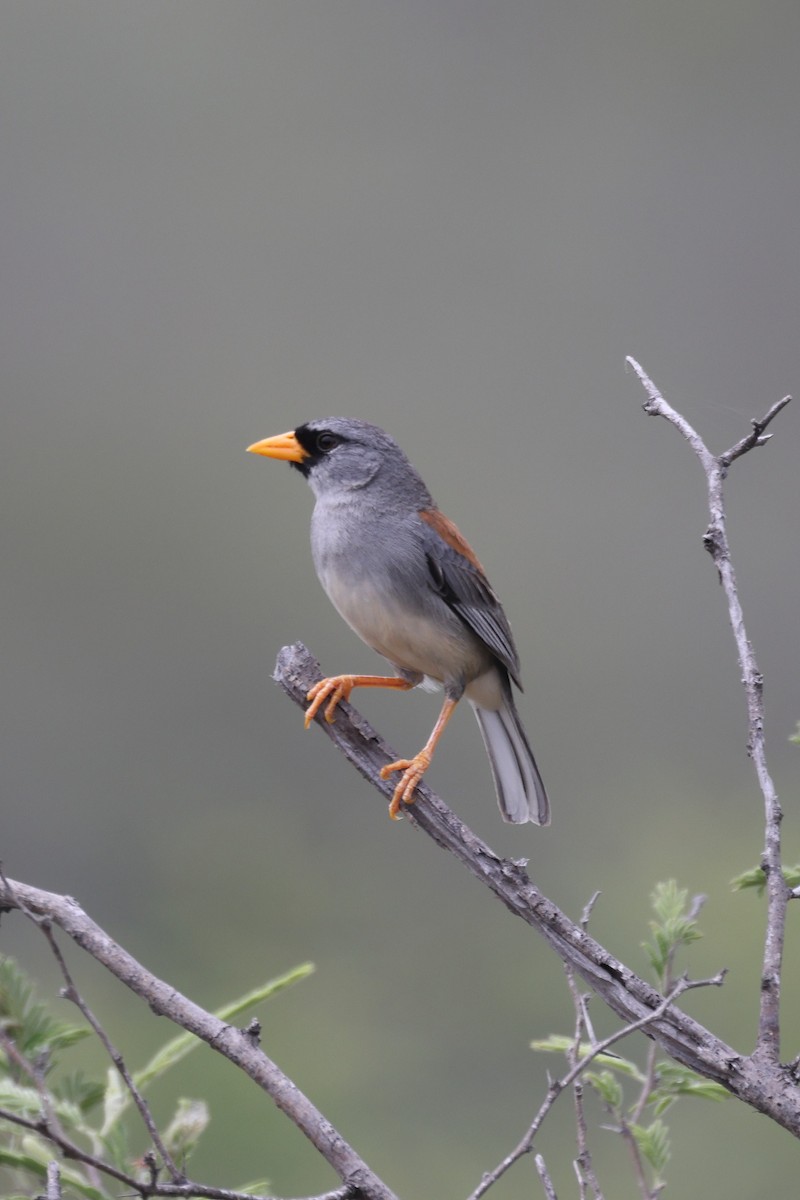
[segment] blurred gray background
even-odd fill
[[[554,803],[551,830],[502,825],[477,729],[467,709],[451,725],[429,780],[498,852],[529,857],[534,881],[574,917],[598,888],[593,933],[642,973],[651,885],[668,877],[708,896],[693,974],[732,968],[724,990],[691,994],[685,1008],[745,1052],[754,1042],[763,905],[727,882],[760,858],[763,816],[745,749],[745,704],[721,592],[700,540],[707,521],[702,472],[674,430],[641,414],[642,390],[623,362],[632,353],[717,451],[737,440],[774,400],[798,386],[800,144],[797,80],[800,16],[796,0],[397,2],[56,3],[7,0],[0,8],[0,198],[2,389],[2,858],[8,875],[72,895],[147,965],[210,1007],[301,961],[314,960],[316,976],[264,1010],[264,1045],[405,1200],[464,1196],[518,1139],[541,1099],[549,1062],[529,1051],[529,1040],[573,1027],[561,966],[534,936],[386,807],[270,682],[278,647],[302,638],[331,672],[378,669],[378,660],[341,624],[316,583],[307,544],[312,494],[289,468],[244,454],[248,443],[324,414],[364,417],[391,430],[481,556],[515,626],[527,689],[520,705]],[[786,741],[800,715],[797,645],[800,421],[792,406],[777,420],[771,445],[735,465],[728,485],[730,531],[749,627],[765,675],[770,764],[785,805],[786,860],[800,859],[796,804],[800,752]],[[215,1124],[191,1172],[223,1186],[267,1175],[280,1195],[333,1187],[333,1175],[263,1096],[203,1048],[153,1095],[161,1120],[178,1093],[208,1097]],[[686,1103],[674,1116],[670,1195],[751,1198],[796,1179],[797,1145],[744,1108]],[[136,1066],[170,1033],[75,953],[70,957],[89,998]],[[418,749],[440,701],[420,693],[356,698],[400,752]],[[572,1118],[565,1100],[540,1140],[562,1195],[574,1195]],[[609,1133],[592,1142],[607,1195],[636,1195],[626,1155]],[[9,918],[1,942],[54,990],[57,980],[32,931]],[[800,1052],[800,965],[790,920],[784,1058]],[[539,1194],[526,1164],[491,1193],[501,1200]]]

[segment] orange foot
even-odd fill
[[[333,723],[335,719],[335,710],[340,701],[347,701],[353,688],[357,685],[358,677],[353,675],[341,675],[320,680],[309,690],[306,697],[311,703],[305,714],[305,726],[307,730],[320,708],[328,701],[325,711],[325,718],[328,723]]]
[[[381,778],[387,780],[391,775],[399,770],[403,773],[395,789],[389,808],[389,814],[392,820],[399,820],[401,804],[410,805],[414,803],[416,787],[422,779],[432,760],[432,753],[425,748],[412,759],[402,759],[390,764],[385,765],[380,771]]]

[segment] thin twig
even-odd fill
[[[623,1021],[634,1021],[653,1012],[663,1000],[659,993],[569,919],[534,886],[522,862],[500,858],[458,818],[424,782],[418,788],[416,803],[407,810],[407,829],[421,831],[454,856],[510,910],[536,930],[564,961],[572,964],[579,975]],[[649,1025],[647,1032],[670,1057],[717,1083],[800,1138],[800,1089],[794,1075],[780,1064],[741,1055],[675,1006]],[[392,785],[380,779],[380,768],[400,756],[350,703],[339,703],[335,723],[317,722],[331,741],[384,798],[390,798]],[[322,677],[319,663],[300,642],[279,652],[274,678],[297,705],[304,709],[308,690]]]
[[[535,1166],[544,1190],[546,1200],[557,1200],[557,1195],[542,1154],[537,1154],[534,1159]]]
[[[633,1165],[634,1173],[642,1200],[658,1200],[658,1194],[662,1189],[651,1189],[648,1182],[644,1163],[639,1145],[633,1133],[631,1124],[623,1117],[618,1130],[629,1149]]]
[[[47,1166],[47,1181],[46,1200],[61,1200],[62,1196],[61,1185],[61,1174],[58,1162],[54,1161],[50,1161]]]
[[[658,1048],[654,1042],[648,1047],[644,1077],[638,1096],[631,1115],[631,1124],[639,1124],[641,1120],[655,1085],[657,1052]]]
[[[120,1170],[113,1165],[84,1150],[66,1136],[59,1126],[53,1125],[44,1115],[38,1119],[31,1119],[17,1112],[0,1107],[0,1119],[20,1127],[34,1132],[45,1138],[60,1149],[66,1158],[77,1161],[94,1168],[100,1173],[115,1179],[138,1194],[156,1194],[152,1190],[148,1192],[146,1187],[140,1181]]]
[[[764,435],[764,431],[778,413],[791,402],[792,397],[787,395],[773,404],[763,418],[751,420],[752,431],[727,451],[720,456],[720,462],[726,469],[737,458],[748,452],[755,447],[763,445],[772,438],[771,434]]]
[[[0,875],[0,907],[22,911],[36,922],[51,921],[151,1007],[153,1011],[166,1017],[204,1041],[214,1050],[233,1062],[273,1099],[278,1108],[288,1116],[332,1167],[343,1184],[362,1200],[396,1200],[394,1194],[367,1165],[329,1121],[246,1033],[226,1023],[182,995],[170,985],[154,976],[86,915],[74,899],[43,891]],[[184,1196],[191,1194],[178,1184],[159,1184],[160,1192],[151,1194]],[[218,1190],[212,1194],[222,1200],[231,1194]],[[141,1194],[143,1185],[139,1180],[134,1187]],[[123,1176],[121,1181],[130,1187],[130,1180]]]
[[[630,1023],[591,1046],[587,1053],[576,1062],[562,1079],[551,1082],[544,1100],[528,1130],[516,1148],[505,1157],[492,1171],[485,1174],[480,1183],[467,1200],[479,1200],[520,1158],[531,1152],[538,1132],[557,1099],[592,1062],[617,1042],[640,1030],[645,1029],[667,1012],[682,993],[695,988],[720,985],[722,981],[719,975],[709,980],[692,981],[684,977],[678,981],[670,994],[664,998],[655,1010],[639,1020]]]
[[[587,1186],[591,1188],[594,1200],[604,1200],[594,1168],[592,1156],[588,1143],[588,1133],[585,1113],[583,1083],[581,1076],[577,1075],[572,1086],[576,1125],[577,1157],[574,1164],[578,1181],[580,1200],[586,1200]],[[580,1049],[585,1037],[594,1042],[595,1038],[588,1019],[586,999],[581,993],[573,969],[565,964],[565,971],[576,1014],[574,1042],[568,1054],[568,1065],[573,1068],[580,1059]],[[584,910],[581,924],[585,927],[598,892]]]
[[[788,396],[776,402],[760,420],[752,420],[752,431],[720,456],[713,456],[700,436],[681,415],[672,408],[640,365],[630,356],[627,360],[638,376],[649,398],[643,406],[645,412],[665,418],[687,439],[697,455],[706,476],[709,508],[711,520],[703,541],[715,564],[725,593],[747,699],[748,713],[748,752],[753,761],[764,804],[765,835],[762,865],[767,881],[767,918],[762,965],[758,1037],[755,1055],[775,1064],[779,1063],[781,977],[789,887],[783,878],[780,829],[782,813],[777,794],[766,764],[764,729],[763,682],[752,646],[747,635],[728,543],[723,495],[723,484],[731,463],[755,447],[765,445],[771,435],[765,434],[766,428],[791,400]]]
[[[583,1080],[579,1074],[573,1082],[573,1100],[575,1113],[578,1154],[574,1166],[579,1187],[579,1200],[587,1200],[587,1187],[591,1187],[594,1200],[604,1200],[594,1168],[592,1156],[588,1143],[588,1132],[585,1114]],[[579,1061],[581,1045],[585,1038],[592,1043],[597,1040],[590,1021],[588,1011],[588,997],[582,994],[576,980],[574,969],[568,964],[564,964],[568,984],[575,1012],[575,1037],[568,1059],[569,1067],[574,1066]],[[593,911],[601,893],[597,889],[589,899],[583,909],[580,920],[580,928],[586,932]]]
[[[56,941],[49,922],[39,922],[40,926],[67,986],[62,991],[62,996],[76,1005],[102,1044],[126,1086],[141,1117],[153,1144],[174,1183],[185,1183],[186,1174],[176,1166],[156,1126],[148,1105],[135,1083],[126,1066],[121,1054],[112,1043],[101,1024],[83,999],[75,984],[59,946]]]
[[[0,1107],[0,1119],[37,1134],[59,1148],[66,1159],[93,1166],[100,1175],[104,1174],[122,1184],[134,1194],[155,1200],[161,1197],[189,1200],[196,1196],[202,1200],[281,1200],[274,1196],[223,1188],[186,1179],[181,1183],[145,1182],[118,1169],[114,1165],[99,1158],[84,1150],[65,1135],[52,1129],[46,1119],[33,1120],[17,1112]],[[305,1200],[357,1200],[368,1195],[352,1185],[346,1185]]]
[[[32,1061],[23,1053],[5,1030],[0,1027],[0,1044],[9,1062],[15,1064],[19,1071],[30,1080],[38,1094],[41,1114],[40,1121],[56,1137],[66,1140],[67,1136],[57,1114],[54,1099],[45,1082],[45,1066],[42,1061]],[[92,1168],[91,1181],[97,1187],[100,1183],[100,1176]]]

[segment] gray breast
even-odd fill
[[[334,513],[330,504],[317,504],[312,522],[312,551],[319,580],[339,613],[361,639],[399,668],[420,673],[442,682],[458,679],[468,682],[485,671],[493,659],[484,645],[433,589],[423,548],[415,536],[412,523],[384,514],[353,513],[340,504]]]

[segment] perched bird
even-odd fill
[[[397,676],[338,675],[320,681],[307,693],[306,729],[323,704],[327,721],[334,722],[336,705],[358,687],[410,689],[427,680],[444,686],[445,700],[429,740],[418,754],[383,767],[382,778],[401,772],[388,812],[396,819],[403,804],[409,805],[459,699],[465,695],[475,712],[491,764],[501,814],[507,822],[549,824],[550,813],[547,795],[513,700],[511,680],[521,689],[518,656],[507,619],[475,554],[453,523],[438,509],[424,483],[396,442],[380,428],[356,419],[328,418],[313,420],[288,433],[249,445],[251,452],[288,462],[306,478],[317,498],[311,525],[312,553],[318,577],[335,608],[362,640],[393,664]]]

